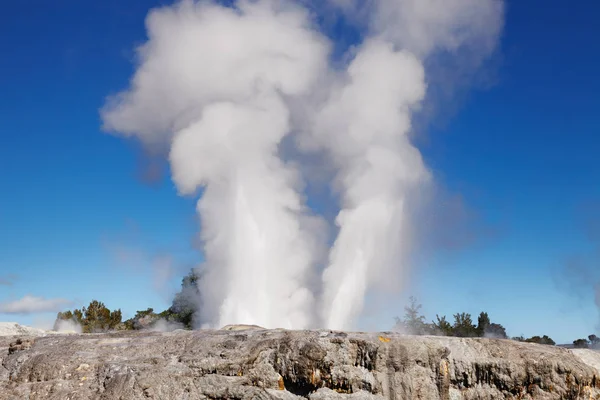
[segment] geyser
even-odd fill
[[[207,325],[253,324],[271,328],[352,328],[362,310],[365,295],[383,281],[391,281],[407,268],[403,257],[410,243],[407,196],[431,178],[418,150],[410,143],[411,117],[427,97],[427,66],[438,52],[468,56],[469,64],[475,66],[494,50],[502,23],[502,1],[493,0],[384,0],[368,2],[338,0],[323,8],[342,12],[364,30],[363,42],[349,50],[347,67],[335,70],[330,58],[331,40],[319,32],[315,19],[302,5],[286,0],[240,0],[227,7],[211,1],[186,1],[151,11],[147,18],[148,41],[138,49],[139,64],[128,89],[109,100],[101,112],[106,130],[136,137],[147,144],[168,146],[173,180],[182,195],[192,195],[203,189],[197,207],[201,220],[205,260],[200,284],[201,302],[200,322]],[[319,150],[325,153],[336,173],[333,184],[340,194],[339,232],[327,260],[321,259],[318,217],[305,206],[302,179],[294,164],[280,155],[281,140],[294,132],[303,151]],[[321,272],[323,279],[312,279]]]

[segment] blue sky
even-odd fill
[[[121,307],[127,317],[144,308],[166,309],[182,275],[201,257],[192,244],[197,229],[193,198],[179,198],[167,174],[153,180],[143,178],[148,162],[141,149],[133,143],[101,133],[98,111],[106,96],[125,87],[132,72],[133,48],[145,40],[144,17],[151,6],[168,2],[151,1],[123,3],[115,0],[99,2],[25,0],[4,4],[0,24],[0,303],[15,301],[29,295],[51,299],[66,298],[79,308],[95,297],[111,307]],[[452,116],[442,115],[418,143],[430,167],[449,195],[460,195],[468,214],[475,222],[471,234],[480,239],[455,249],[435,248],[422,257],[404,296],[383,306],[376,320],[365,322],[365,328],[388,330],[410,293],[420,297],[427,318],[464,311],[477,314],[484,309],[512,335],[546,334],[563,343],[594,332],[600,316],[593,303],[592,282],[566,290],[566,276],[558,271],[569,257],[590,257],[593,269],[595,245],[586,237],[581,220],[588,219],[583,206],[600,202],[600,144],[598,115],[600,84],[600,30],[594,17],[600,12],[600,4],[590,1],[569,4],[556,0],[508,1],[506,25],[499,55],[491,69],[495,83],[486,89],[471,91]],[[52,321],[54,313],[0,314],[0,321],[15,321],[30,324]],[[156,285],[156,262],[170,257],[172,268],[163,272],[170,278],[166,284]],[[153,162],[164,168],[157,156]]]

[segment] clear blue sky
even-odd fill
[[[141,177],[145,165],[141,150],[132,143],[101,133],[98,111],[107,95],[125,87],[132,72],[133,47],[145,41],[144,18],[149,8],[164,1],[127,2],[108,0],[99,2],[26,0],[3,3],[0,25],[0,303],[15,301],[29,295],[48,299],[65,298],[79,307],[96,297],[111,307],[121,307],[127,317],[144,308],[165,309],[183,274],[200,258],[191,241],[197,228],[193,199],[178,197],[167,174],[149,183]],[[567,292],[564,275],[557,271],[568,257],[594,257],[594,245],[586,236],[581,223],[583,205],[600,201],[600,97],[600,27],[597,23],[600,5],[590,0],[571,5],[558,0],[510,1],[500,55],[494,67],[496,78],[492,87],[470,93],[453,116],[431,130],[419,145],[427,161],[449,193],[461,194],[469,214],[478,220],[477,241],[453,250],[438,249],[423,257],[405,296],[381,310],[379,318],[366,328],[389,329],[409,293],[420,297],[427,317],[464,311],[477,314],[484,309],[512,335],[547,334],[564,343],[594,332],[599,319],[589,282]],[[53,313],[33,314],[0,314],[0,320],[33,324],[53,319]],[[169,284],[156,286],[155,260],[169,255],[173,269],[164,271]]]

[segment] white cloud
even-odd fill
[[[27,295],[18,300],[0,303],[0,313],[11,314],[30,314],[48,312],[56,312],[73,303],[71,301],[61,298],[49,299]]]

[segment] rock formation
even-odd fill
[[[0,336],[15,336],[19,335],[32,336],[41,336],[47,333],[43,330],[29,327],[21,325],[17,323],[11,322],[0,322]]]
[[[573,352],[562,348],[502,340],[404,336],[388,333],[375,334],[322,331],[294,331],[250,329],[225,331],[126,332],[82,335],[53,335],[42,337],[0,337],[0,399],[71,399],[178,399],[361,399],[445,399],[600,399],[600,354],[590,351]]]

